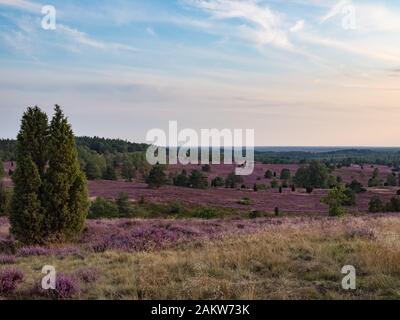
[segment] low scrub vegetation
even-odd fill
[[[138,201],[130,201],[127,194],[122,193],[114,200],[107,199],[100,197],[96,198],[91,204],[88,217],[90,219],[96,219],[131,218],[177,218],[181,219],[188,218],[199,218],[203,219],[222,218],[243,215],[240,211],[232,209],[222,208],[217,208],[195,205],[197,206],[191,206],[178,201],[174,201],[169,203],[157,203],[148,201],[144,198],[142,198]],[[250,205],[250,199],[242,199],[239,201],[249,202]]]

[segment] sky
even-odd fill
[[[144,1],[102,0],[72,1],[50,0],[45,3],[25,0],[0,0],[0,138],[14,138],[18,131],[20,118],[26,107],[37,105],[50,114],[55,103],[60,104],[72,123],[75,134],[127,139],[131,141],[145,142],[146,133],[153,128],[168,129],[168,121],[178,121],[179,129],[254,129],[256,146],[400,146],[400,1],[342,0],[150,0]],[[44,4],[56,8],[56,30],[46,30],[42,26]]]

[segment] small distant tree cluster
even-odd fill
[[[391,198],[389,202],[385,203],[377,196],[376,196],[372,198],[371,199],[369,203],[369,212],[374,213],[395,212],[400,212],[400,199],[399,197],[395,197]]]
[[[10,215],[11,231],[17,239],[26,244],[36,244],[59,241],[68,241],[77,237],[83,229],[88,209],[88,201],[86,179],[80,168],[74,137],[71,127],[59,106],[56,106],[53,118],[49,125],[47,115],[37,107],[27,109],[22,118],[20,131],[17,138],[17,149],[16,154],[17,162],[16,169],[13,175],[14,187]]]
[[[368,180],[368,187],[378,187],[382,185],[382,182],[380,178],[380,173],[378,168],[375,168],[373,172],[372,178]]]
[[[228,188],[237,188],[238,185],[244,182],[242,177],[235,174],[235,172],[233,172],[229,174],[225,181],[225,187]]]
[[[272,179],[273,177],[273,172],[271,170],[267,170],[265,173],[264,177],[267,179]]]
[[[300,188],[305,188],[309,191],[314,189],[319,188],[323,189],[327,187],[328,181],[328,170],[326,166],[322,163],[318,161],[312,161],[309,166],[303,166],[298,169],[295,175],[294,180],[295,185]]]
[[[356,193],[363,193],[367,191],[363,186],[361,183],[356,180],[352,180],[352,182],[351,183],[347,185],[347,187]]]
[[[182,170],[182,172],[176,175],[172,178],[173,184],[173,185],[181,187],[188,187],[196,189],[207,189],[209,186],[209,184],[207,176],[202,173],[201,171],[197,170],[193,170],[189,176],[186,171],[187,170]],[[217,187],[221,186],[221,182],[223,186],[223,180],[221,180],[222,178],[217,177],[212,181],[211,186],[213,187]]]
[[[225,182],[223,178],[217,176],[213,179],[212,179],[211,183],[211,187],[215,188],[222,187],[225,185]]]
[[[288,169],[282,169],[281,173],[280,174],[280,179],[283,180],[290,180],[291,178],[291,171]]]
[[[131,183],[136,174],[135,166],[134,165],[127,156],[124,156],[123,160],[122,161],[121,171],[121,175],[124,180]]]
[[[379,197],[375,196],[370,200],[369,205],[369,212],[374,213],[384,212],[385,211],[385,207],[384,203]]]
[[[186,170],[182,170],[182,172],[176,175],[173,179],[173,183],[175,186],[184,187],[189,187],[190,183],[188,175]]]
[[[348,201],[349,201],[349,197],[346,193],[346,188],[342,185],[341,185],[329,190],[328,195],[322,198],[321,202],[329,206],[329,215],[332,216],[341,216],[345,214],[345,211],[342,206]]]
[[[191,173],[191,175],[189,177],[189,183],[191,188],[198,189],[206,189],[209,187],[208,178],[201,172],[197,170],[193,170]]]
[[[387,178],[385,185],[386,186],[397,186],[397,178],[395,173],[390,173]]]
[[[151,188],[157,188],[157,189],[167,184],[167,177],[165,173],[165,168],[164,166],[157,163],[157,164],[152,167],[147,177],[146,178],[146,182],[149,186]]]

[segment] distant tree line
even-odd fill
[[[393,167],[398,171],[400,168],[400,153],[399,149],[395,149],[385,148],[386,149],[376,150],[352,149],[332,151],[328,152],[311,152],[297,151],[275,152],[267,151],[269,152],[255,151],[255,160],[267,164],[309,164],[312,160],[317,160],[324,163],[329,167],[332,163],[338,168],[343,167],[347,167],[353,164],[357,164],[361,165],[366,164],[385,165]]]

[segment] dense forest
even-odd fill
[[[89,180],[99,179],[114,180],[120,177],[129,181],[133,179],[139,171],[142,174],[146,172],[149,166],[145,160],[145,151],[148,145],[134,143],[118,139],[108,139],[96,137],[76,137],[77,150],[80,164],[86,175]],[[0,160],[7,161],[15,161],[16,157],[16,140],[4,139],[0,139]]]

